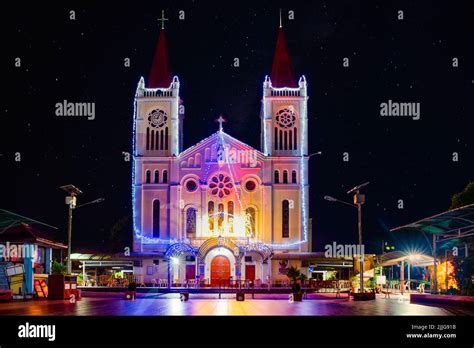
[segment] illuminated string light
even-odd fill
[[[181,243],[189,239],[169,239],[153,238],[143,235],[137,226],[136,188],[135,176],[136,158],[136,137],[137,97],[149,94],[143,92],[149,92],[153,93],[170,91],[171,88],[145,88],[143,77],[139,81],[134,102],[132,143],[133,151],[132,174],[132,203],[133,229],[136,239],[142,243],[151,244],[168,244]],[[300,154],[300,188],[301,206],[303,229],[303,240],[291,243],[275,244],[269,244],[258,242],[250,242],[247,240],[246,246],[253,248],[274,249],[287,249],[308,242],[307,199],[305,189],[306,182],[305,153],[306,129],[306,119],[301,119],[302,123]],[[276,88],[272,87],[270,79],[266,75],[264,86],[263,122],[262,124],[264,135],[264,156],[267,157],[269,149],[266,125],[266,88],[276,91],[296,91],[301,90],[301,83],[299,88]],[[220,129],[219,131],[204,139],[193,146],[180,153],[179,148],[178,137],[174,137],[176,153],[177,158],[185,155],[213,137],[217,134],[223,146],[227,145],[224,138],[224,132]],[[234,173],[228,158],[224,161],[227,165],[234,187],[236,197],[242,212],[244,212],[244,203],[235,185],[236,182]],[[302,103],[302,108],[301,115],[306,115],[306,103]],[[179,103],[176,103],[176,114],[179,120]],[[241,144],[247,145],[240,141],[226,134],[231,139]],[[208,162],[206,170],[206,178],[208,174],[211,166]],[[304,88],[306,88],[306,81],[304,75],[299,81],[305,83]],[[230,214],[226,213],[228,217],[232,216],[236,224],[237,218]],[[255,235],[255,231],[252,231],[252,239]],[[223,212],[210,215],[221,214],[226,214]],[[138,94],[141,90],[141,95]],[[176,77],[176,81],[179,82]]]

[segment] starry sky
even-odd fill
[[[106,198],[103,203],[77,209],[74,214],[73,244],[83,249],[107,250],[111,248],[111,228],[120,220],[122,227],[122,243],[131,241],[131,163],[125,161],[122,152],[131,152],[133,97],[139,77],[148,75],[159,31],[161,10],[165,10],[168,45],[173,72],[181,80],[181,94],[186,110],[184,125],[184,148],[191,146],[217,130],[216,118],[222,113],[228,120],[224,127],[227,133],[259,149],[260,103],[264,76],[270,73],[278,26],[278,12],[282,8],[284,29],[295,74],[307,76],[309,92],[309,152],[322,151],[322,155],[310,158],[310,213],[313,220],[313,247],[322,252],[326,243],[357,243],[356,209],[323,200],[325,194],[352,201],[346,190],[365,181],[372,182],[366,189],[367,201],[363,208],[366,252],[380,252],[382,240],[392,240],[399,250],[407,247],[407,242],[387,230],[448,209],[452,194],[461,191],[473,176],[474,50],[472,43],[474,6],[468,2],[394,1],[316,1],[312,4],[271,1],[249,2],[157,1],[148,3],[113,4],[105,2],[93,5],[76,2],[48,7],[42,3],[26,7],[18,4],[1,14],[3,50],[1,59],[3,84],[0,114],[0,163],[2,183],[0,207],[59,227],[55,237],[66,242],[67,209],[60,186],[71,183],[83,190],[82,203],[101,197]],[[421,117],[417,122],[407,117],[380,117],[380,104],[389,100],[420,103]],[[63,101],[96,103],[96,119],[55,116],[55,104]],[[294,11],[294,20],[288,20],[288,11]],[[343,58],[349,58],[349,67],[343,67]],[[236,57],[240,60],[239,68],[232,65]],[[343,161],[344,152],[349,153],[349,162]],[[130,58],[130,68],[123,65],[126,58]],[[458,58],[458,66],[453,68],[453,58]],[[458,162],[453,161],[453,152],[458,153]],[[183,21],[178,18],[181,9],[185,16]],[[22,66],[15,66],[18,57]],[[400,198],[404,209],[398,208]],[[400,9],[404,20],[398,18]],[[74,10],[75,20],[69,18]]]

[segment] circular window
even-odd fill
[[[255,181],[251,180],[248,180],[245,184],[245,189],[250,192],[255,190],[256,189],[256,185]]]
[[[283,108],[276,113],[276,121],[279,127],[284,128],[284,129],[291,128],[295,125],[296,119],[296,115],[293,109],[294,108]]]
[[[167,118],[167,113],[164,111],[160,109],[155,109],[148,114],[148,121],[151,127],[157,128],[161,128],[162,127],[166,124]]]
[[[188,180],[185,184],[187,191],[192,192],[196,191],[198,186],[195,180]]]
[[[223,174],[219,174],[217,175],[212,177],[210,181],[209,186],[211,193],[212,194],[220,198],[222,198],[230,194],[233,187],[232,179],[228,176]]]

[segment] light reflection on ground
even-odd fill
[[[256,294],[253,300],[249,294],[244,302],[237,302],[234,294],[224,294],[220,300],[217,294],[191,294],[189,301],[185,302],[180,301],[179,294],[155,294],[142,296],[134,301],[127,301],[121,298],[115,297],[106,298],[102,297],[86,297],[74,304],[59,300],[50,301],[44,300],[9,302],[0,304],[0,315],[76,315],[80,316],[95,315],[169,315],[176,316],[187,315],[282,315],[286,316],[291,315],[331,316],[388,315],[474,315],[473,309],[457,307],[456,308],[440,307],[409,303],[408,298],[394,297],[390,299],[386,299],[381,296],[375,301],[359,302],[348,301],[347,297],[341,298],[336,298],[331,294],[313,296],[300,302],[290,303],[287,295],[262,295]]]

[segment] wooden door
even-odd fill
[[[195,265],[186,265],[186,280],[195,279]]]
[[[248,280],[254,281],[255,279],[255,265],[246,265],[245,268],[245,279]]]
[[[211,263],[211,286],[219,286],[219,284],[224,285],[230,278],[230,262],[228,258],[224,256],[215,256]]]

